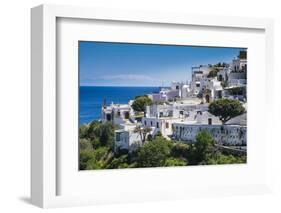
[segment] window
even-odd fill
[[[144,122],[145,127],[147,124],[146,119]]]
[[[129,119],[130,116],[128,111],[127,110],[124,114],[125,119]]]
[[[166,129],[169,128],[169,124],[170,123],[166,122]]]
[[[159,128],[159,122],[157,122],[157,128]]]
[[[116,133],[116,141],[120,141],[120,133]]]
[[[111,121],[111,114],[106,114],[106,119],[107,121]]]
[[[153,126],[153,122],[151,120],[151,126]]]
[[[218,91],[218,98],[222,98],[222,91]]]

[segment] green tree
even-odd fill
[[[96,149],[102,146],[102,145],[98,138],[96,138],[92,140],[91,141],[92,146],[95,150]]]
[[[99,128],[100,124],[101,126],[101,123],[95,120],[96,121],[91,122],[87,130],[86,137],[90,138],[91,140],[96,139],[98,138],[96,134],[95,133],[96,129]]]
[[[133,107],[134,111],[139,112],[145,112],[146,108],[146,106],[148,106],[152,104],[152,100],[147,96],[140,96],[136,97],[132,105],[132,109]]]
[[[107,146],[113,148],[114,140],[114,126],[112,122],[104,122],[106,123],[101,123],[97,126],[94,129],[94,138],[98,138],[102,146]]]
[[[196,137],[196,141],[193,148],[194,159],[192,160],[196,160],[197,163],[199,163],[203,161],[205,161],[214,153],[215,149],[215,141],[212,136],[207,130],[202,130],[204,131],[199,132]]]
[[[188,144],[180,142],[173,142],[173,146],[171,152],[172,156],[182,158],[186,158],[187,160],[190,150],[190,146]]]
[[[127,168],[129,167],[128,160],[128,155],[126,154],[124,155],[122,155],[116,158],[116,157],[113,159],[107,167],[107,168],[111,169],[120,168]]]
[[[79,146],[80,150],[93,150],[93,147],[90,141],[90,140],[83,138],[79,140]]]
[[[219,118],[222,122],[224,124],[229,120],[232,118],[242,114],[245,112],[245,108],[242,105],[238,100],[226,99],[220,99],[213,102],[209,105],[209,112],[214,115],[219,117]]]
[[[212,67],[211,71],[209,72],[207,77],[209,78],[213,78],[216,77],[218,72],[219,72],[219,68],[217,66],[213,66],[215,67]]]
[[[88,133],[89,125],[83,124],[85,125],[80,126],[79,129],[79,136],[80,138],[84,138],[88,137]]]
[[[167,158],[170,156],[171,148],[171,142],[170,142],[163,138],[159,137],[156,138],[156,139],[145,144],[141,147],[140,148],[138,154],[138,166],[141,167],[157,167],[164,166]]]
[[[110,163],[114,156],[114,155],[110,150],[108,147],[100,147],[92,152],[91,158],[87,160],[86,164],[86,168],[87,170],[96,169],[102,169],[106,168],[106,166]]]
[[[84,170],[88,167],[87,166],[88,161],[94,158],[94,152],[91,150],[80,150],[79,162],[79,166],[80,170]]]

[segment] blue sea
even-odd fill
[[[80,115],[79,114],[80,121],[80,125],[87,123],[89,123],[94,120],[98,120],[101,119],[101,109],[105,99],[107,105],[110,105],[112,102],[118,104],[127,104],[129,100],[133,100],[137,96],[143,95],[151,93],[158,93],[161,89],[158,87],[122,87],[92,86],[80,86]]]

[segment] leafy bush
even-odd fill
[[[132,105],[133,110],[137,112],[145,112],[146,110],[146,106],[148,106],[152,104],[152,100],[147,96],[137,96]]]
[[[209,165],[226,164],[235,164],[246,163],[246,156],[240,156],[226,155],[219,153],[218,154],[214,156],[211,158],[207,159],[206,163],[205,164]]]
[[[106,147],[100,147],[92,152],[91,159],[88,159],[87,163],[86,164],[86,169],[104,169],[112,159],[114,155],[111,151],[110,153],[110,149]]]
[[[171,145],[170,142],[158,136],[155,140],[148,142],[139,149],[138,156],[138,166],[141,167],[158,167],[163,166],[165,165],[165,161],[170,155],[170,149]]]
[[[183,159],[173,158],[172,157],[167,159],[166,160],[164,166],[168,167],[173,166],[184,166],[188,165],[187,161]]]
[[[125,155],[121,155],[120,157],[116,158],[113,159],[107,167],[107,168],[111,169],[120,168],[127,168],[129,167],[128,160],[128,156],[127,154]]]
[[[197,161],[200,162],[207,159],[208,156],[213,153],[213,152],[215,148],[215,142],[212,136],[207,130],[202,130],[204,131],[199,132],[196,137],[196,141],[194,145],[195,150],[194,151],[196,154]]]
[[[80,150],[93,150],[93,147],[91,143],[88,139],[82,138],[81,140],[80,138],[79,145]]]
[[[81,127],[80,125],[79,132],[79,136],[80,138],[84,138],[88,137],[88,133],[89,125],[82,125]]]
[[[174,142],[171,152],[173,156],[178,157],[184,158],[188,158],[188,155],[190,151],[190,146],[187,144],[179,142]]]
[[[95,156],[94,157],[94,152],[90,150],[80,150],[79,162],[79,166],[80,170],[85,170],[87,168],[87,164],[89,160],[93,159]]]

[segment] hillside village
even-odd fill
[[[151,104],[147,105],[144,112],[136,112],[132,106],[135,100],[131,100],[126,104],[111,103],[110,105],[103,104],[101,122],[112,122],[120,127],[115,132],[115,150],[127,150],[130,152],[134,151],[138,147],[143,145],[149,138],[153,138],[159,134],[168,140],[181,141],[187,143],[191,143],[195,142],[196,136],[201,130],[208,130],[218,144],[222,146],[235,148],[241,150],[246,150],[247,144],[247,58],[246,51],[241,50],[238,56],[233,59],[231,63],[220,63],[213,65],[202,65],[191,68],[191,81],[179,82],[171,82],[170,87],[161,88],[160,93],[147,94],[147,98],[151,99]],[[244,113],[238,116],[229,119],[225,122],[218,116],[213,115],[210,111],[209,107],[211,103],[221,99],[227,99],[239,101],[245,109]]]

